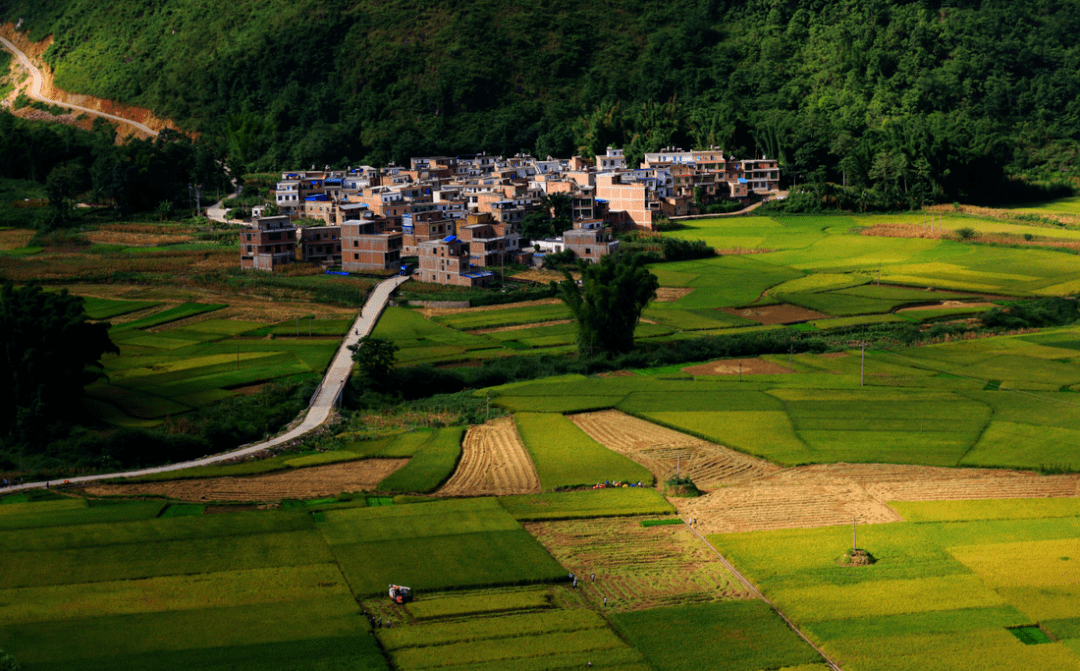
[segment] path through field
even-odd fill
[[[356,492],[374,489],[382,480],[407,463],[409,459],[364,459],[342,463],[287,470],[265,474],[240,477],[221,477],[124,484],[94,484],[84,488],[85,493],[92,496],[131,496],[156,495],[182,501],[201,502],[275,502],[286,498],[307,499],[325,496],[336,496],[342,492]]]
[[[351,373],[353,365],[352,353],[347,347],[357,343],[361,337],[370,334],[387,303],[391,294],[399,285],[408,280],[408,276],[395,276],[382,282],[375,286],[361,312],[340,345],[311,403],[303,420],[289,431],[267,441],[247,446],[237,450],[186,462],[132,471],[68,478],[68,482],[79,483],[160,473],[213,464],[243,456],[250,455],[291,441],[317,428],[327,421]],[[44,480],[0,489],[0,493],[47,486]]]
[[[24,52],[8,39],[0,36],[0,44],[15,55],[23,67],[27,69],[31,76],[32,82],[31,86],[27,93],[30,98],[43,102],[50,105],[55,105],[129,125],[141,133],[155,138],[159,133],[146,125],[120,116],[103,112],[86,107],[47,98],[41,93],[44,82],[44,78],[41,72],[31,61]]]
[[[465,437],[461,461],[449,481],[437,492],[437,496],[495,496],[537,493],[542,491],[537,471],[519,435],[512,417],[502,417],[482,425],[471,427]]]

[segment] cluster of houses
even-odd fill
[[[692,152],[671,148],[647,155],[638,168],[628,168],[622,150],[609,148],[602,156],[539,160],[525,154],[507,158],[491,156],[411,158],[409,168],[396,166],[284,172],[272,194],[277,215],[264,217],[264,208],[253,208],[253,223],[241,231],[241,267],[271,271],[284,264],[298,262],[339,265],[344,272],[398,272],[403,257],[419,257],[417,272],[421,281],[472,287],[486,285],[495,275],[487,269],[505,263],[539,263],[546,253],[571,250],[576,257],[594,261],[618,249],[613,230],[650,230],[660,218],[688,214],[695,201],[723,199],[744,200],[779,191],[779,166],[775,159],[734,160],[717,148]],[[523,247],[519,228],[527,213],[541,211],[554,193],[569,198],[573,227],[558,238],[534,241],[534,246]],[[297,220],[321,220],[325,225],[296,225]]]

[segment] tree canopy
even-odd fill
[[[46,292],[39,286],[31,285],[18,288],[8,281],[0,290],[0,441],[9,445],[41,446],[68,426],[77,410],[83,387],[103,375],[99,362],[104,354],[120,352],[109,338],[108,324],[87,322],[82,298],[68,294],[67,289],[56,292]]]
[[[348,346],[353,353],[352,359],[359,364],[360,371],[366,382],[375,386],[377,391],[382,391],[387,383],[394,368],[398,346],[389,340],[364,335],[356,345]]]
[[[580,286],[566,270],[564,279],[559,285],[559,297],[567,304],[578,323],[578,342],[579,352],[586,355],[627,353],[633,348],[635,328],[646,305],[655,297],[659,282],[656,276],[649,272],[638,258],[627,260],[617,255],[607,255],[595,264],[580,259],[577,267],[581,275]]]

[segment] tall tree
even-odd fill
[[[560,297],[568,306],[578,322],[578,351],[584,355],[625,353],[633,348],[634,330],[644,308],[655,295],[659,284],[658,279],[644,267],[639,256],[627,261],[618,255],[610,255],[602,258],[599,263],[591,264],[583,260],[579,261],[578,268],[581,275],[580,286],[567,271],[559,287]]]
[[[82,298],[68,294],[66,289],[59,292],[46,292],[34,284],[16,289],[9,281],[0,290],[0,439],[33,447],[43,446],[50,437],[67,424],[83,387],[104,375],[99,362],[105,353],[119,353],[108,334],[108,324],[87,322]]]

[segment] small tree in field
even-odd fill
[[[361,373],[367,382],[377,390],[381,390],[386,384],[394,368],[398,346],[388,340],[365,336],[355,345],[348,347],[353,353],[353,360],[359,364]]]
[[[592,264],[579,260],[578,267],[581,274],[581,286],[571,278],[570,272],[565,272],[566,279],[559,284],[559,296],[568,306],[578,322],[578,351],[584,355],[625,353],[633,348],[634,330],[644,308],[655,295],[659,284],[658,279],[646,269],[638,257],[628,261],[614,255],[603,257],[599,263]]]

